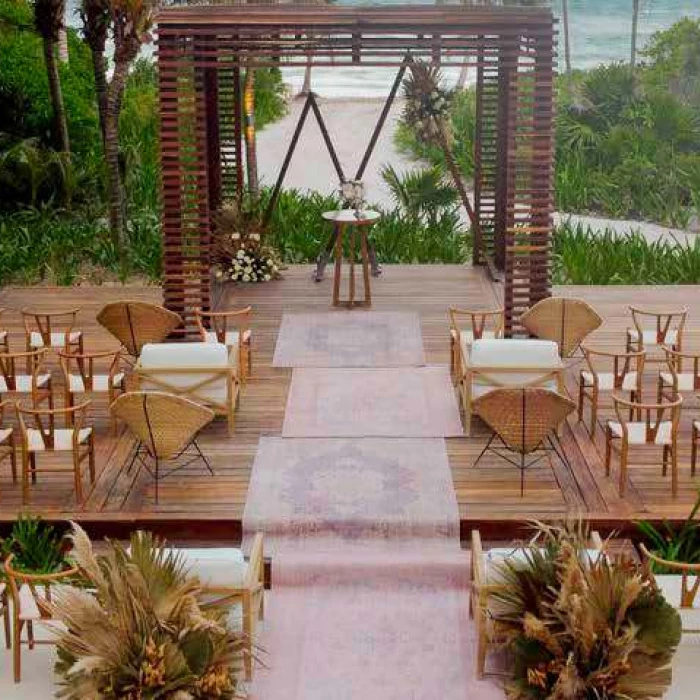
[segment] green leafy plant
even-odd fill
[[[29,516],[21,516],[13,525],[9,536],[1,543],[0,550],[3,559],[13,554],[13,567],[19,571],[28,572],[38,574],[50,574],[61,570],[66,564],[63,537],[55,527],[37,518]]]
[[[665,520],[660,527],[656,527],[648,521],[638,521],[636,525],[644,537],[648,540],[652,553],[668,561],[688,563],[700,563],[700,520],[696,517],[700,509],[700,491],[689,515],[680,527],[674,527]],[[672,573],[679,573],[676,571],[667,571],[665,567],[652,562],[652,570],[659,574]]]
[[[144,532],[133,533],[129,552],[116,542],[109,541],[106,554],[95,555],[90,540],[81,528],[74,524],[71,535],[74,559],[92,591],[65,586],[55,587],[51,612],[68,628],[58,636],[56,672],[60,679],[57,697],[72,700],[98,697],[107,700],[161,699],[165,700],[233,698],[237,687],[237,664],[243,649],[242,635],[228,628],[226,608],[205,603],[199,582],[187,572],[181,557],[165,547],[165,543]]]
[[[510,700],[591,700],[606,699],[644,700],[663,697],[671,681],[670,663],[681,636],[680,616],[664,599],[652,581],[639,566],[629,559],[587,555],[585,529],[580,527],[539,525],[538,544],[524,547],[524,561],[507,560],[499,569],[497,588],[494,594],[498,621],[503,627],[514,655],[514,680],[506,687]]]

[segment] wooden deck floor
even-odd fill
[[[238,415],[236,436],[229,438],[221,420],[205,431],[200,442],[217,475],[211,478],[198,469],[188,469],[162,483],[160,503],[155,505],[153,487],[146,474],[125,469],[134,444],[124,433],[114,439],[107,434],[105,403],[96,401],[92,414],[98,433],[97,482],[82,510],[75,507],[70,474],[46,475],[32,490],[32,510],[52,519],[72,517],[104,532],[116,532],[139,523],[183,536],[234,537],[239,532],[251,467],[259,436],[280,434],[291,371],[270,367],[282,313],[329,310],[331,279],[315,285],[308,266],[289,268],[283,279],[265,285],[223,289],[218,306],[227,307],[251,303],[255,309],[255,373],[245,390]],[[690,416],[699,414],[695,397],[688,397],[688,406],[683,419],[680,494],[676,501],[671,498],[670,479],[662,477],[657,453],[634,454],[627,498],[618,498],[616,475],[605,477],[602,461],[602,441],[592,442],[584,428],[572,420],[562,435],[570,466],[545,461],[527,472],[524,497],[520,495],[519,472],[505,463],[489,456],[474,468],[475,459],[485,443],[486,430],[477,426],[474,437],[448,439],[448,449],[464,532],[477,523],[493,536],[512,531],[517,522],[533,518],[556,518],[581,515],[602,526],[619,527],[634,517],[679,519],[687,514],[700,483],[690,479],[689,458]],[[420,315],[427,362],[448,363],[447,308],[450,304],[480,307],[497,305],[500,291],[481,270],[458,266],[389,266],[373,286],[374,310],[414,310]],[[690,306],[688,348],[700,348],[700,295],[698,288],[568,287],[556,292],[588,299],[606,320],[594,341],[606,347],[622,348],[629,302],[660,307]],[[123,297],[160,301],[159,288],[105,287],[100,288],[11,288],[0,291],[0,308],[17,309],[26,306],[40,308],[83,307],[81,324],[86,334],[86,349],[114,348],[115,342],[96,324],[95,315],[103,304]],[[8,461],[0,464],[0,521],[14,519],[21,506],[19,486],[12,483]],[[0,320],[11,331],[13,347],[20,349],[24,341],[18,315],[7,312]],[[573,390],[578,365],[569,372],[568,383]],[[649,385],[653,385],[655,369],[649,370]],[[58,379],[59,369],[53,360],[51,367]]]

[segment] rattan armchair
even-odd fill
[[[62,628],[62,623],[56,620],[52,620],[51,609],[52,598],[51,591],[52,586],[68,584],[78,573],[77,567],[50,574],[28,574],[15,569],[13,563],[14,556],[10,555],[4,565],[12,604],[13,638],[12,642],[14,679],[15,683],[21,682],[21,654],[22,646],[28,646],[31,651],[37,644],[52,644],[56,642],[52,639],[36,639],[36,627],[45,626],[51,635]]]
[[[28,505],[30,498],[30,480],[35,483],[38,472],[55,473],[68,472],[73,474],[76,503],[84,504],[83,485],[83,463],[87,460],[90,484],[95,485],[95,475],[94,430],[87,422],[87,410],[91,402],[87,401],[77,406],[59,409],[41,409],[25,407],[18,403],[16,407],[21,437],[22,471],[22,492],[24,505]],[[70,468],[51,466],[39,468],[37,457],[38,453],[71,453],[72,463]],[[56,428],[56,418],[63,418],[68,427]]]
[[[646,445],[662,447],[662,475],[667,476],[669,461],[671,465],[672,493],[675,498],[678,493],[678,435],[682,398],[678,397],[673,401],[650,404],[632,402],[613,395],[613,401],[617,419],[608,421],[606,427],[606,442],[605,461],[606,475],[610,476],[613,444],[618,440],[620,445],[619,452],[620,471],[619,480],[619,493],[621,497],[626,494],[629,454],[629,446],[642,446]],[[637,417],[636,421],[626,418],[628,413]]]
[[[653,574],[657,586],[664,596],[668,603],[678,610],[681,620],[683,633],[700,633],[700,601],[697,596],[700,589],[700,563],[690,563],[666,560],[650,552],[644,543],[640,543],[639,548],[650,570],[653,564],[672,573]],[[689,580],[693,577],[694,581]]]
[[[467,355],[474,340],[485,338],[494,339],[503,337],[505,324],[505,313],[503,309],[479,311],[450,307],[448,311],[450,319],[450,361],[451,375],[455,384],[462,378]]]
[[[150,343],[158,343],[163,341],[176,329],[182,325],[182,318],[176,313],[158,305],[139,301],[121,301],[108,304],[101,309],[97,316],[97,321],[120,342],[128,354],[133,358],[138,358],[144,345]]]
[[[640,402],[642,398],[642,384],[645,359],[646,355],[645,351],[618,353],[592,349],[585,346],[581,346],[587,367],[580,371],[579,380],[578,409],[578,420],[583,421],[585,402],[590,402],[590,435],[594,437],[598,422],[599,401],[601,393],[617,392],[621,391],[629,392],[630,402]],[[601,366],[606,367],[602,372]]]
[[[25,329],[26,352],[48,348],[55,349],[62,349],[79,353],[83,353],[83,334],[81,330],[75,328],[80,307],[72,309],[57,311],[45,311],[31,310],[27,308],[22,309],[21,313]]]
[[[640,309],[630,305],[630,310],[634,327],[627,329],[627,351],[636,351],[647,350],[647,362],[666,362],[666,355],[661,356],[658,352],[651,358],[651,353],[660,349],[665,346],[677,352],[682,353],[684,332],[688,311],[684,308],[675,311],[661,312]],[[678,358],[677,371],[681,372],[682,356]]]
[[[680,352],[664,345],[663,349],[666,355],[666,361],[668,366],[666,371],[660,371],[658,379],[657,400],[671,400],[681,392],[687,392],[700,391],[700,353]],[[682,364],[686,364],[686,372],[682,371]]]
[[[502,648],[504,643],[510,638],[508,634],[509,628],[505,628],[499,623],[497,611],[494,615],[494,594],[504,585],[500,570],[508,561],[511,566],[524,567],[528,564],[527,549],[538,546],[536,540],[524,545],[485,549],[479,530],[471,530],[470,612],[475,624],[476,632],[476,674],[478,679],[484,678],[487,655],[490,648]],[[582,551],[581,556],[588,557],[592,562],[604,554],[605,544],[597,532],[591,531],[589,549]]]
[[[575,409],[575,403],[558,392],[536,387],[496,388],[474,402],[474,412],[494,431],[475,463],[475,467],[487,452],[493,452],[520,470],[521,497],[524,493],[524,478],[525,470],[542,460],[551,449],[564,464],[568,464],[555,431]],[[500,447],[493,447],[496,438],[500,443]]]
[[[0,402],[0,463],[9,457],[13,482],[17,483],[17,471],[16,454],[14,444],[14,431],[12,427],[4,427],[4,413],[6,408],[8,408],[9,402],[5,401]]]
[[[240,382],[246,382],[252,371],[252,331],[251,327],[252,307],[248,306],[238,310],[213,312],[196,309],[193,315],[203,342],[224,344],[235,355]]]
[[[125,391],[125,374],[120,367],[121,351],[113,351],[86,353],[80,355],[59,351],[60,363],[64,381],[64,406],[73,407],[76,402],[75,397],[101,393],[106,395],[110,406],[117,396]],[[113,417],[110,421],[112,435],[116,433],[116,423]]]
[[[521,316],[520,321],[524,328],[531,334],[540,339],[553,341],[557,343],[561,358],[569,358],[574,354],[588,335],[601,326],[603,320],[595,310],[584,300],[561,297],[547,297],[530,308]]]
[[[0,352],[9,353],[9,331],[5,327],[0,327]],[[6,311],[6,309],[0,307],[0,318]]]
[[[199,447],[196,438],[199,431],[214,419],[213,411],[191,400],[171,394],[154,391],[142,392],[127,392],[116,399],[110,409],[115,418],[124,422],[139,441],[128,468],[129,472],[135,464],[146,469],[155,482],[155,501],[159,501],[159,484],[164,478],[197,461],[202,463],[213,476],[213,470]],[[165,472],[161,471],[164,463],[171,463],[170,468]]]

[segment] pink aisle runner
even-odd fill
[[[499,681],[476,682],[473,668],[473,652],[468,613],[469,556],[460,548],[458,510],[443,437],[423,437],[423,430],[406,438],[404,421],[383,423],[382,437],[355,437],[366,433],[366,417],[356,415],[359,429],[350,433],[354,437],[320,435],[261,439],[252,472],[243,521],[246,538],[260,529],[266,533],[266,553],[273,557],[273,588],[267,595],[266,618],[258,641],[266,668],[257,665],[249,697],[260,700],[503,700]],[[303,369],[301,377],[294,371],[300,397],[312,394],[303,377],[319,378]],[[421,396],[408,397],[414,407]],[[449,432],[453,425],[442,419]],[[420,382],[413,385],[422,393]]]

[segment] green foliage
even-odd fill
[[[281,72],[278,68],[262,68],[255,71],[255,111],[256,129],[263,129],[266,125],[279,119],[286,113],[287,109]]]
[[[571,284],[594,285],[619,284],[633,285],[700,284],[700,238],[696,238],[692,243],[678,243],[667,241],[648,242],[640,232],[634,230],[625,236],[608,229],[602,232],[594,232],[589,227],[565,223],[558,227],[554,236],[553,257],[553,280],[555,284]]]
[[[61,570],[66,563],[62,545],[63,537],[52,525],[48,524],[40,519],[29,516],[21,516],[13,525],[10,534],[0,545],[0,554],[3,559],[10,555],[14,555],[13,566],[16,570],[28,573],[41,574],[50,574]]]
[[[648,521],[637,521],[637,527],[648,541],[652,553],[667,561],[687,563],[700,563],[700,521],[696,517],[700,508],[700,491],[697,499],[689,515],[679,529],[675,528],[665,521],[658,528]],[[666,571],[666,568],[652,562],[652,569],[657,573],[679,573],[676,571]]]
[[[28,3],[23,0],[0,0],[0,32],[2,32],[5,25],[12,27],[30,28],[33,24],[33,15],[32,10]]]

